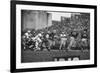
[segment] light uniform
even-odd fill
[[[60,37],[61,35],[61,41],[60,48],[58,49],[60,49],[64,46],[65,47],[67,39],[65,34],[61,34]]]
[[[35,43],[36,50],[40,50],[39,45],[39,44],[43,41],[39,38],[42,37],[42,34],[39,34],[31,39],[36,42]]]

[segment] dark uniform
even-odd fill
[[[48,38],[46,37],[47,33],[44,33],[43,36],[41,49],[42,51],[44,48],[47,49],[49,52],[48,44],[49,46],[48,42]]]
[[[88,36],[86,32],[83,32],[81,35],[82,48],[84,50],[88,48],[89,47],[88,42]]]
[[[74,31],[73,33],[72,31],[70,36],[74,37],[76,39],[78,35],[78,33]]]
[[[57,35],[53,32],[49,33],[49,41],[48,39],[49,43],[49,47],[50,49],[54,49],[55,43],[55,35]]]
[[[49,38],[50,40],[54,40],[55,32],[54,34],[53,32],[49,34]]]
[[[78,35],[78,33],[74,31],[75,32],[71,32],[70,37],[70,43],[68,47],[68,49],[72,49],[75,50],[76,48],[76,39]]]

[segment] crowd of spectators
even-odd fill
[[[36,30],[32,29],[34,30],[28,30],[22,34],[22,48],[25,49],[38,50],[42,50],[47,49],[49,51],[54,49],[59,50],[67,50],[65,51],[72,50],[89,50],[90,48],[90,17],[89,19],[90,15],[88,14],[83,13],[85,14],[75,15],[75,16],[68,19],[69,18],[64,18],[63,20],[59,21],[52,21],[52,26],[44,28],[45,29]]]

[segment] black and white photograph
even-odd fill
[[[31,71],[48,70],[65,69],[78,68],[95,67],[96,65],[96,43],[95,45],[96,39],[96,7],[94,6],[82,5],[76,5],[52,3],[31,2],[25,2],[25,4],[24,6],[24,2],[15,2],[17,3],[12,2],[12,38],[12,45],[16,45],[14,46],[12,46],[12,54],[14,59],[12,59],[12,62],[16,64],[15,65],[13,69],[16,69],[16,71],[28,70]],[[14,49],[15,47],[15,51]]]
[[[21,62],[23,63],[36,62],[40,62],[57,61],[65,61],[88,60],[90,59],[90,13],[86,13],[68,12],[55,12],[51,11],[35,10],[21,10],[21,17],[22,15],[21,22],[21,57]]]

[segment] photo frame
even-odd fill
[[[91,5],[84,5],[72,4],[54,3],[41,2],[25,1],[11,1],[11,33],[10,37],[11,41],[11,68],[11,72],[21,72],[38,71],[53,70],[70,69],[89,68],[93,67],[97,67],[97,6]],[[89,33],[89,39],[88,37],[89,43],[89,50],[86,49],[85,51],[83,50],[80,51],[80,50],[75,51],[67,49],[68,50],[61,50],[63,49],[55,50],[50,48],[50,51],[47,50],[49,49],[38,50],[40,51],[34,51],[32,47],[32,50],[27,49],[26,45],[25,44],[23,48],[23,42],[22,37],[23,33],[30,29],[31,30],[33,31],[33,27],[35,29],[35,33],[41,32],[44,33],[44,31],[48,31],[52,30],[57,29],[58,32],[60,29],[62,34],[62,31],[66,31],[68,33],[68,37],[70,38],[70,34],[69,34],[74,28],[78,33],[82,32],[80,31],[87,28],[87,30]],[[65,26],[68,24],[70,24],[69,26]],[[39,47],[35,45],[35,49],[37,47]],[[59,24],[59,28],[58,30],[58,26]],[[55,26],[52,25],[56,24],[55,25]],[[25,49],[25,50],[22,49],[26,48]],[[68,21],[70,22],[65,22]],[[82,29],[81,27],[82,24]],[[61,36],[60,39],[61,41]],[[87,23],[87,27],[86,25]],[[72,28],[71,26],[72,24]],[[79,25],[79,29],[78,27]],[[76,30],[75,28],[76,26]],[[67,48],[69,48],[68,46]],[[70,19],[67,19],[68,18]],[[84,25],[86,26],[83,26]],[[29,49],[29,46],[28,47]],[[73,61],[74,60],[76,61]],[[53,62],[54,61],[56,62]]]

